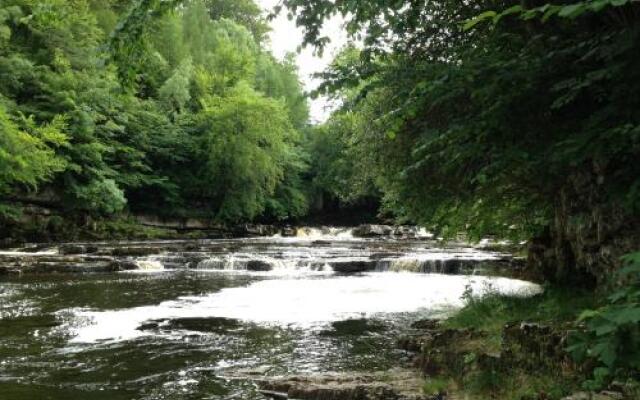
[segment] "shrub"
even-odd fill
[[[578,320],[585,325],[585,330],[571,336],[568,350],[577,362],[582,362],[592,361],[595,365],[592,378],[583,383],[586,389],[595,390],[601,388],[614,379],[637,378],[640,368],[640,253],[635,253],[623,257],[624,267],[615,275],[617,288],[607,299],[607,304],[595,310],[585,310]]]

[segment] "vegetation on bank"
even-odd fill
[[[557,355],[566,350],[561,346],[557,348],[541,346],[548,354],[527,355],[527,350],[521,350],[525,357],[554,359],[547,365],[542,362],[532,368],[522,367],[518,365],[492,365],[479,368],[470,367],[481,355],[488,354],[503,357],[505,328],[511,324],[515,324],[517,329],[520,324],[538,324],[552,329],[567,330],[578,317],[581,311],[593,307],[597,304],[597,296],[592,292],[578,289],[571,292],[568,288],[547,287],[544,293],[530,298],[515,298],[495,294],[479,299],[470,294],[467,298],[468,303],[462,310],[443,323],[443,329],[475,330],[483,334],[457,344],[465,353],[464,366],[447,369],[444,374],[427,378],[424,390],[428,393],[453,391],[467,394],[473,398],[488,398],[520,400],[525,399],[538,399],[543,392],[547,399],[559,399],[580,390],[582,380],[587,378],[581,372],[558,363],[554,366]],[[522,339],[531,342],[534,346],[549,339],[544,336],[531,335]],[[555,333],[547,332],[550,336]]]
[[[293,56],[278,61],[265,48],[268,27],[259,7],[253,1],[193,0],[146,21],[127,61],[127,74],[122,74],[112,50],[116,31],[131,14],[135,2],[120,0],[101,1],[85,0],[6,0],[0,7],[0,216],[16,220],[20,204],[46,206],[71,221],[78,216],[108,219],[125,211],[171,216],[203,216],[223,223],[248,221],[263,215],[276,219],[305,214],[307,207],[306,187],[301,183],[309,160],[303,144],[308,122],[308,109]]]
[[[426,357],[439,364],[437,373],[427,376],[423,390],[428,394],[453,392],[467,395],[471,398],[521,399],[559,399],[581,390],[592,391],[612,389],[630,399],[640,397],[640,300],[640,253],[625,257],[625,268],[614,277],[612,288],[598,292],[579,288],[548,286],[543,293],[532,297],[512,297],[490,293],[480,298],[470,291],[465,293],[466,306],[438,326],[437,330],[456,339],[450,342],[438,342],[436,347],[425,346]],[[433,356],[439,352],[445,353],[446,357]]]

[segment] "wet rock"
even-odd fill
[[[200,251],[201,249],[201,247],[196,243],[186,243],[183,247],[182,251],[191,251],[189,252]]]
[[[591,400],[591,394],[587,392],[579,392],[572,395],[564,397],[562,400]]]
[[[280,234],[284,237],[295,237],[297,234],[297,230],[294,228],[290,226],[286,226],[288,227],[283,227],[280,232]]]
[[[378,225],[369,224],[365,225],[361,225],[353,230],[353,236],[356,237],[368,238],[375,237],[390,236],[394,231],[393,227],[385,225]]]
[[[168,331],[183,330],[196,332],[215,333],[226,333],[239,327],[240,327],[240,322],[233,319],[214,317],[209,318],[183,318],[156,320],[146,322],[137,328],[137,330],[144,331]]]
[[[30,253],[36,253],[42,251],[47,250],[51,247],[50,246],[46,244],[31,244],[24,247],[20,250],[23,252]]]
[[[376,262],[368,261],[338,261],[334,262],[330,262],[329,264],[333,271],[338,273],[347,274],[358,273],[363,272],[374,271],[376,268]]]
[[[126,260],[115,260],[117,261],[112,261],[111,266],[111,268],[113,272],[120,271],[130,271],[139,269],[139,266],[135,262]]]
[[[396,343],[397,348],[406,351],[416,353],[423,351],[425,344],[432,344],[434,335],[437,335],[440,328],[440,320],[434,319],[426,319],[422,320],[418,320],[411,324],[411,327],[419,332],[412,334],[410,334],[399,337]]]
[[[3,238],[1,239],[0,240],[0,249],[5,249],[15,247],[16,247],[20,244],[15,239],[11,238]]]
[[[117,256],[126,256],[137,257],[153,255],[158,254],[163,252],[163,248],[153,247],[120,247],[112,250],[112,255]]]
[[[623,400],[625,397],[622,393],[613,391],[602,391],[595,396],[601,396],[601,399],[595,398],[598,400]]]
[[[322,331],[320,334],[324,336],[359,336],[377,332],[381,332],[388,328],[383,323],[378,321],[365,319],[348,319],[350,320],[338,321],[331,323],[332,329]]]
[[[254,225],[248,224],[234,231],[234,236],[243,237],[255,237],[272,236],[278,233],[279,229],[271,225]]]
[[[272,265],[266,262],[258,260],[252,260],[248,262],[247,261],[246,267],[247,271],[262,272],[272,271],[273,267]]]
[[[401,373],[390,371],[388,375],[376,374],[366,375],[332,374],[305,376],[284,377],[259,380],[256,382],[262,394],[274,399],[321,400],[426,400],[431,398],[420,393],[420,389],[422,381],[420,377],[413,373]]]
[[[422,319],[424,320],[419,320],[414,322],[411,324],[411,328],[415,329],[424,330],[434,330],[439,328],[441,321],[442,320],[436,319]]]
[[[624,400],[625,396],[622,393],[609,391],[604,391],[599,393],[581,392],[576,393],[572,395],[565,397],[561,400]]]
[[[431,376],[435,376],[443,373],[446,374],[454,372],[458,373],[469,367],[467,360],[469,352],[465,343],[471,343],[480,339],[487,335],[483,332],[470,329],[439,329],[430,332],[425,335],[417,337],[416,342],[406,342],[404,345],[409,349],[415,350],[416,347],[420,346],[419,354],[414,361],[415,366],[419,368],[425,374]]]
[[[66,244],[59,247],[59,254],[64,255],[74,255],[91,254],[95,254],[99,252],[99,247],[94,245],[86,245],[70,244]]]
[[[424,343],[428,341],[429,337],[423,334],[417,334],[413,335],[406,335],[399,337],[396,343],[396,347],[401,350],[416,353],[422,351]]]
[[[527,371],[535,371],[540,368],[554,368],[558,365],[572,366],[573,362],[565,351],[568,330],[561,327],[553,327],[546,325],[524,322],[507,324],[502,331],[502,345],[504,361],[506,365],[517,367]]]

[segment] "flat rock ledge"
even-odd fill
[[[265,378],[253,379],[262,394],[273,399],[282,400],[428,400],[434,400],[439,397],[427,396],[421,393],[422,379],[415,371],[393,370],[388,372],[367,374],[349,373],[331,373],[314,375]]]

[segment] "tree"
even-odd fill
[[[203,121],[206,132],[202,139],[202,157],[205,169],[201,174],[202,184],[198,192],[203,196],[211,199],[217,206],[217,218],[224,221],[247,220],[253,219],[265,210],[267,202],[283,179],[288,158],[288,147],[295,138],[295,134],[287,117],[287,113],[282,103],[261,96],[246,84],[241,82],[224,97],[215,96],[207,99],[203,115]]]
[[[538,240],[552,257],[540,257],[537,262],[550,279],[606,279],[606,267],[638,245],[638,168],[632,161],[638,154],[639,127],[637,74],[640,69],[638,45],[637,3],[621,2],[619,8],[596,7],[591,2],[536,8],[533,12],[513,3],[464,3],[445,0],[436,2],[350,1],[333,3],[284,1],[306,30],[306,42],[321,47],[326,41],[319,33],[324,19],[336,12],[345,14],[352,35],[365,34],[361,56],[335,64],[324,75],[327,80],[320,90],[337,92],[346,102],[339,114],[356,113],[360,116],[347,145],[375,157],[362,158],[366,171],[374,171],[387,208],[399,218],[417,221],[450,236],[463,231],[475,236],[494,235]],[[494,18],[496,24],[476,24],[475,16]],[[356,96],[338,92],[346,88],[359,92]],[[538,20],[547,9],[546,24]],[[528,22],[516,19],[522,15]]]
[[[1,101],[0,104],[0,195],[6,195],[12,187],[19,186],[36,191],[39,184],[48,180],[57,172],[63,170],[66,166],[64,160],[56,156],[55,149],[66,144],[67,139],[63,132],[67,125],[63,118],[57,118],[52,123],[41,126],[36,125],[32,119],[23,119],[21,124],[24,128],[20,128],[18,124],[10,118]]]

